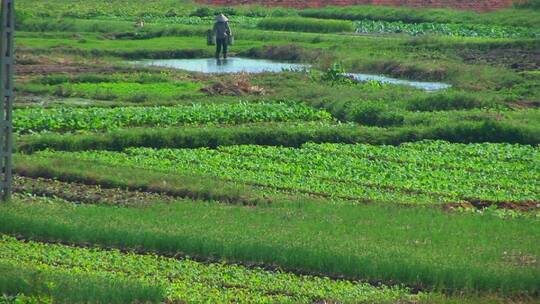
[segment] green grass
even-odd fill
[[[20,204],[16,203],[0,205],[0,231],[36,239],[59,239],[74,243],[90,243],[108,246],[136,248],[165,253],[179,253],[238,261],[273,264],[290,269],[343,275],[373,281],[395,281],[415,286],[445,290],[496,291],[503,294],[526,293],[538,293],[539,279],[538,264],[531,263],[538,254],[538,219],[501,220],[492,216],[454,215],[428,209],[322,204],[294,204],[282,207],[262,208],[250,208],[186,202],[176,204],[156,205],[146,208],[113,208],[94,206],[70,206],[62,204]]]
[[[81,97],[105,100],[117,99],[135,102],[140,101],[142,102],[148,99],[175,99],[189,97],[193,95],[201,94],[199,91],[203,85],[198,83],[185,82],[181,83],[177,83],[142,84],[136,83],[110,83],[88,84],[64,84],[57,88],[55,92],[57,95],[71,97]]]

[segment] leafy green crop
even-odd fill
[[[304,104],[296,103],[249,103],[241,102],[232,104],[216,104],[163,107],[129,107],[107,108],[53,108],[49,109],[35,108],[22,109],[14,111],[14,128],[16,132],[24,133],[48,131],[65,132],[83,130],[111,130],[126,127],[146,126],[151,127],[165,127],[192,124],[234,124],[260,122],[307,121],[328,121],[332,119],[330,114],[323,110],[317,110]]]
[[[452,144],[436,141],[405,144],[398,147],[388,146],[329,144],[304,144],[301,149],[291,148],[251,146],[237,146],[221,147],[216,150],[204,149],[168,149],[130,148],[121,153],[116,152],[94,151],[73,153],[63,152],[40,152],[41,154],[95,161],[117,165],[124,165],[171,172],[194,173],[261,187],[270,191],[296,192],[326,197],[354,200],[413,203],[430,203],[478,200],[496,202],[540,201],[540,154],[537,147],[503,144]]]
[[[119,280],[132,280],[141,282],[141,285],[155,285],[165,287],[165,296],[168,301],[195,303],[207,302],[264,303],[311,303],[319,301],[331,301],[355,303],[369,300],[371,302],[393,302],[410,298],[407,289],[382,287],[376,288],[367,284],[340,280],[334,281],[329,279],[310,276],[301,276],[280,272],[270,272],[259,269],[250,269],[240,266],[220,264],[204,264],[189,260],[179,260],[152,255],[140,255],[112,250],[107,251],[94,248],[85,249],[33,242],[23,242],[7,236],[0,236],[0,263],[38,267],[43,272],[75,272],[82,274],[102,275]]]
[[[412,35],[432,34],[436,34],[452,36],[469,37],[509,38],[536,38],[540,37],[540,31],[534,28],[514,27],[490,25],[472,24],[431,23],[405,23],[401,21],[392,22],[384,21],[379,21],[363,20],[355,22],[356,31],[360,33],[404,33]]]

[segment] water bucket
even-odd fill
[[[227,38],[227,44],[230,45],[234,45],[234,36],[232,35],[228,35]]]
[[[207,33],[207,45],[214,45],[216,44],[216,40],[214,35],[214,31],[212,30],[208,30]]]

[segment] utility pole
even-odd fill
[[[11,198],[12,186],[12,151],[13,137],[12,118],[13,90],[14,53],[14,45],[13,43],[15,31],[15,17],[14,0],[1,0],[0,25],[0,119],[0,197],[2,201],[7,201]]]

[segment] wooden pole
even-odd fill
[[[0,18],[0,112],[0,195],[2,200],[6,201],[11,198],[12,186],[12,150],[13,140],[12,117],[13,92],[14,90],[13,81],[14,61],[14,45],[13,43],[15,31],[15,17],[14,0],[2,0]]]

